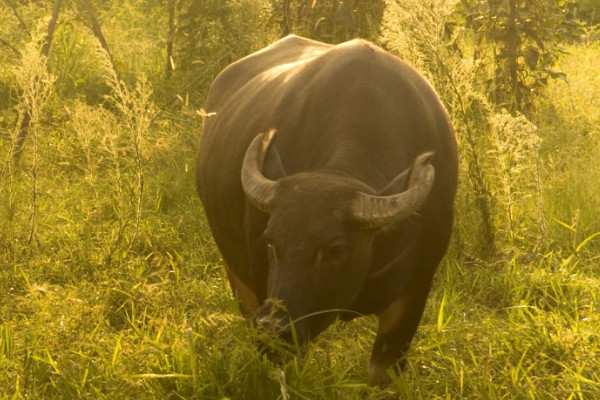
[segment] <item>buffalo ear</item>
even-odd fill
[[[432,189],[435,176],[435,170],[432,164],[428,163],[434,153],[425,153],[418,156],[410,170],[406,175],[408,176],[408,189],[389,195],[374,195],[358,192],[352,204],[353,216],[361,225],[367,228],[379,228],[390,225],[402,220],[419,209],[426,199]],[[403,172],[393,181],[402,183],[405,181]]]
[[[408,187],[409,177],[410,179],[410,173],[413,167],[411,166],[398,175],[381,190],[377,195],[382,196],[388,196],[405,191]]]
[[[415,158],[415,159],[410,167],[406,169],[398,175],[384,187],[381,191],[376,194],[379,196],[390,196],[395,194],[400,193],[408,189],[409,185],[414,178],[412,175],[413,170],[416,164],[418,164],[429,161],[433,155],[432,153],[424,153]]]
[[[279,153],[276,148],[276,144],[278,135],[274,135],[271,145],[268,147],[267,152],[264,159],[263,168],[262,172],[265,177],[271,180],[276,181],[287,176],[286,172],[280,157]]]

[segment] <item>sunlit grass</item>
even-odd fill
[[[600,89],[600,79],[595,68],[600,60],[600,51],[596,44],[582,46],[572,46],[567,49],[568,53],[561,58],[560,66],[567,74],[568,84],[560,80],[554,81],[549,85],[546,98],[541,102],[535,122],[545,135],[542,147],[545,154],[545,190],[548,194],[547,214],[558,222],[549,225],[552,231],[551,236],[557,239],[563,246],[568,245],[573,249],[590,236],[600,231],[598,212],[600,207],[600,159],[600,110],[597,93]],[[598,239],[591,243],[593,249],[599,252]]]
[[[33,157],[33,142],[27,141],[19,164],[10,162],[11,137],[0,139],[0,155],[6,167],[0,180],[0,399],[44,398],[286,399],[376,399],[384,393],[367,385],[367,365],[377,321],[373,316],[336,324],[282,365],[273,364],[258,351],[256,335],[243,320],[231,295],[194,186],[194,160],[201,120],[192,113],[154,113],[151,84],[138,77],[122,89],[117,77],[104,70],[114,96],[101,105],[70,99],[51,98],[52,112],[42,116],[37,133],[37,162]],[[600,243],[598,214],[600,194],[598,121],[600,85],[596,71],[600,50],[595,46],[573,46],[561,61],[570,83],[552,82],[533,122],[542,141],[539,149],[541,186],[548,229],[545,245],[520,247],[519,240],[502,242],[501,256],[487,261],[465,256],[453,247],[441,266],[420,327],[408,357],[407,372],[394,378],[390,389],[406,399],[600,399]],[[512,201],[519,205],[528,194],[522,185]],[[515,212],[512,231],[525,229]],[[458,215],[470,215],[459,211],[472,205],[457,203]],[[127,54],[127,42],[116,51]],[[457,240],[474,240],[463,233]],[[539,237],[537,230],[526,237]],[[36,228],[31,235],[32,217]]]

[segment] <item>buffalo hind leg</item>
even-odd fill
[[[391,381],[387,371],[392,367],[396,368],[398,372],[404,369],[406,362],[403,358],[408,350],[421,318],[428,296],[430,284],[409,288],[405,293],[391,304],[379,317],[379,325],[369,364],[369,375],[371,385],[383,388],[387,387]]]

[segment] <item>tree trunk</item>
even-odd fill
[[[90,0],[81,0],[81,3],[87,16],[92,24],[92,29],[95,36],[98,40],[103,48],[108,54],[110,59],[112,60],[112,56],[109,49],[108,45],[104,37],[93,6]]]
[[[44,43],[41,51],[43,56],[46,57],[48,56],[56,26],[56,24],[62,3],[62,0],[56,0],[53,7],[52,16],[48,28],[48,32]]]
[[[291,0],[283,0],[282,3],[282,18],[280,26],[280,37],[284,37],[290,34],[291,33],[290,20],[290,4]]]

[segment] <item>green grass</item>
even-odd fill
[[[99,54],[86,48],[91,64],[62,63],[85,76],[101,76],[103,81],[87,81],[85,91],[97,86],[113,95],[99,104],[68,95],[78,78],[59,73],[49,102],[34,103],[39,117],[34,140],[29,136],[19,163],[9,161],[17,113],[1,112],[0,152],[0,399],[132,399],[376,399],[386,394],[367,385],[367,364],[376,326],[374,316],[346,323],[338,322],[282,366],[273,365],[257,351],[255,334],[247,328],[231,295],[194,186],[194,160],[201,124],[192,107],[183,105],[178,112],[155,112],[164,99],[156,99],[141,74],[133,74],[121,88]],[[461,253],[477,229],[461,230],[478,220],[461,220],[448,255],[441,266],[421,325],[408,358],[407,372],[394,378],[391,390],[408,399],[600,399],[600,239],[599,112],[594,100],[600,97],[596,67],[600,61],[600,47],[572,46],[560,62],[570,82],[552,82],[531,119],[542,141],[538,151],[544,218],[548,228],[542,244],[526,242],[541,235],[525,217],[538,205],[535,185],[524,184],[511,192],[513,235],[500,235],[498,257],[486,261]],[[67,27],[61,55],[82,54],[77,35]],[[46,70],[42,61],[33,59],[27,69],[30,78]],[[499,208],[508,180],[496,183]],[[457,216],[469,216],[467,204],[458,203]],[[122,43],[114,52],[124,55],[133,44]],[[492,166],[500,153],[495,150],[486,166]],[[11,85],[14,97],[22,90]],[[498,231],[509,229],[503,221]]]

